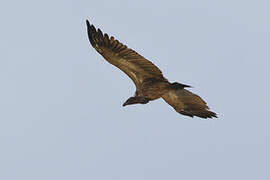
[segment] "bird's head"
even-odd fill
[[[135,103],[135,97],[130,97],[130,98],[126,100],[124,104],[122,106],[130,105]]]
[[[145,104],[149,102],[149,99],[148,99],[144,97],[134,96],[136,97],[131,97],[128,99],[126,101],[123,105],[124,106],[134,104]]]

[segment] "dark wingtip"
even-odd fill
[[[212,117],[217,118],[218,118],[217,114],[213,112],[214,114],[213,113]]]
[[[216,113],[211,111],[207,111],[207,113],[205,115],[204,114],[202,118],[206,118],[204,119],[208,118],[212,118],[210,119],[214,118],[218,118]],[[197,116],[200,117],[202,116]]]
[[[89,20],[87,19],[86,18],[87,31],[88,37],[90,42],[93,47],[95,43],[93,39],[93,36],[96,32],[96,30],[94,26],[90,24]]]
[[[185,111],[181,111],[179,112],[180,114],[188,116],[193,118],[195,116],[205,119],[209,118],[213,119],[211,118],[218,118],[216,113],[206,110],[208,111],[201,111],[193,113]]]
[[[89,23],[88,19],[86,19],[86,23],[87,27],[90,27],[90,21]]]

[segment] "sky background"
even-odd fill
[[[269,110],[270,104],[269,64],[270,56],[270,0],[264,0],[207,0],[201,1],[195,0],[155,1],[135,0],[131,1],[115,0],[111,1],[97,0],[50,0],[44,1],[28,0],[20,1],[11,0],[0,2],[0,51],[0,180],[72,180],[76,179],[111,180],[199,180],[239,180],[270,179],[270,130]],[[158,66],[169,80],[188,84],[193,86],[192,92],[197,93],[207,101],[210,108],[218,114],[219,119],[205,120],[184,116],[177,113],[161,99],[147,104],[122,107],[123,102],[135,93],[135,87],[131,80],[122,72],[105,61],[90,45],[87,38],[85,22],[86,17],[95,25],[135,50]]]

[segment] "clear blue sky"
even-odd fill
[[[0,42],[0,180],[72,180],[76,179],[111,180],[180,180],[239,180],[270,179],[269,169],[270,163],[270,124],[269,115],[270,87],[269,83],[270,37],[270,0],[227,0],[222,1],[210,0],[198,1],[194,0],[156,1],[135,0],[131,1],[54,0],[40,1],[29,0],[17,1],[10,0],[1,3],[0,10],[1,29]],[[180,115],[162,100],[154,101],[148,104],[122,107],[123,102],[135,93],[135,87],[130,79],[122,72],[105,61],[90,45],[87,38],[85,23],[86,17],[99,28],[126,44],[157,65],[169,80],[193,85],[192,91],[203,97],[208,103],[212,110],[218,113],[219,118],[214,120],[203,120]]]

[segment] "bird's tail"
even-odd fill
[[[170,85],[171,88],[177,89],[180,88],[178,89],[188,88],[192,88],[192,86],[180,83],[176,82],[172,83]]]

